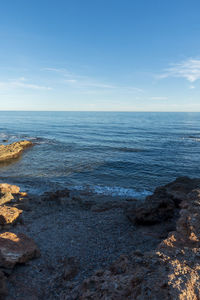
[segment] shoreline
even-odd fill
[[[182,214],[180,212],[183,206],[187,207],[188,196],[195,192],[200,186],[200,180],[182,177],[163,187],[157,188],[153,195],[147,197],[144,203],[135,199],[119,202],[109,198],[99,201],[93,196],[79,193],[75,194],[68,190],[46,193],[41,197],[28,198],[25,194],[20,201],[14,203],[22,209],[22,219],[8,230],[16,234],[22,233],[34,240],[40,250],[41,256],[24,264],[17,264],[10,274],[6,273],[8,289],[7,300],[20,299],[105,299],[102,297],[111,297],[107,299],[131,299],[127,292],[134,294],[140,286],[140,290],[151,286],[151,299],[160,299],[162,293],[166,292],[171,296],[165,299],[174,299],[175,295],[179,300],[180,290],[177,295],[177,289],[168,283],[164,289],[156,282],[146,283],[146,275],[142,273],[144,278],[139,280],[135,288],[130,288],[130,282],[136,275],[134,269],[144,272],[144,266],[147,273],[157,274],[158,270],[153,267],[155,261],[158,265],[162,275],[166,279],[166,270],[162,268],[162,254],[156,254],[162,252],[162,247],[171,243],[171,257],[175,256],[178,260],[178,252],[182,255],[181,262],[188,258],[185,252],[181,252],[180,246],[175,245],[172,236],[182,233],[182,231],[177,232]],[[184,233],[184,247],[188,247],[188,236]],[[174,258],[169,258],[165,263],[170,265]],[[182,278],[189,284],[191,276]],[[195,258],[193,269],[198,263],[198,258]],[[187,297],[191,291],[191,285],[189,290],[185,289]],[[155,283],[157,287],[158,296],[154,290]],[[192,251],[198,246],[193,244]],[[171,267],[170,272],[175,271]],[[1,233],[6,231],[1,229]],[[188,207],[188,216],[190,211]],[[120,289],[116,288],[121,285]]]

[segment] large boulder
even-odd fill
[[[174,181],[164,186],[156,188],[153,194],[146,197],[145,202],[141,202],[141,204],[138,202],[134,205],[126,210],[126,214],[129,219],[135,224],[145,225],[149,225],[163,222],[175,216],[178,208],[179,208],[180,204],[183,200],[187,199],[187,195],[194,189],[200,188],[200,179],[191,179],[187,177],[180,177]]]
[[[40,255],[39,249],[33,240],[25,235],[26,234],[19,233],[21,234],[17,234],[10,232],[6,232],[1,234],[0,235],[0,267],[7,268],[12,268],[18,263],[25,263],[31,259]]]
[[[24,150],[25,149],[31,146],[33,146],[33,143],[29,141],[19,141],[21,142],[16,142],[9,145],[0,145],[0,162],[8,161],[9,160],[15,158],[17,158]]]

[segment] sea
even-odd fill
[[[180,176],[200,177],[200,113],[150,112],[37,112],[15,111],[0,111],[0,144],[8,144],[20,140],[29,140],[36,144],[27,150],[19,158],[9,162],[0,164],[0,181],[19,185],[25,192],[42,194],[47,191],[53,191],[68,188],[72,190],[88,191],[95,194],[115,196],[129,198],[143,198],[152,193],[157,186],[163,185]]]

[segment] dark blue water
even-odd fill
[[[174,179],[178,176],[188,175],[192,177],[200,177],[200,113],[143,113],[93,112],[0,112],[0,144],[5,138],[10,143],[17,140],[28,139],[37,143],[34,147],[24,153],[21,158],[9,164],[0,164],[0,180],[20,185],[25,190],[41,192],[61,188],[89,189],[95,192],[115,195],[138,196],[143,196],[152,191],[155,187],[166,183]]]

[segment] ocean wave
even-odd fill
[[[143,152],[148,150],[141,148],[139,148],[124,147],[123,147],[111,147],[111,148],[110,150],[122,152]]]
[[[116,186],[112,187],[108,186],[104,186],[96,185],[94,186],[86,186],[88,187],[80,186],[75,186],[74,189],[80,191],[87,191],[96,194],[100,195],[113,196],[123,197],[140,198],[144,198],[149,195],[152,194],[151,192],[147,190],[137,191],[135,189],[127,188]]]
[[[194,141],[198,141],[199,142],[200,141],[200,137],[199,136],[191,135],[193,136],[189,136],[188,138]]]

